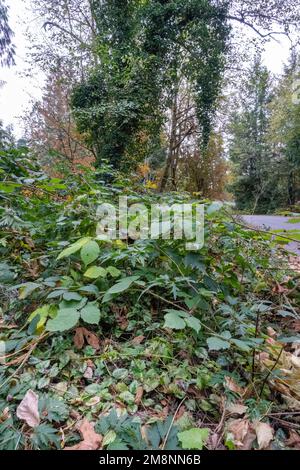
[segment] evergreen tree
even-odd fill
[[[235,181],[232,188],[239,209],[251,210],[253,212],[265,211],[270,208],[272,197],[270,193],[275,190],[270,185],[268,176],[272,162],[272,149],[268,137],[270,114],[269,106],[272,98],[272,87],[270,75],[266,67],[262,65],[261,58],[257,56],[247,76],[243,81],[239,95],[239,109],[232,114],[230,125],[230,141],[229,154],[234,166]]]
[[[14,47],[12,43],[12,39],[13,33],[9,25],[8,20],[8,9],[4,1],[5,0],[0,0],[0,64],[9,66],[14,64]]]

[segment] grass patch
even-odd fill
[[[291,224],[296,224],[300,223],[300,217],[296,217],[298,218],[293,218],[288,220],[288,223]]]

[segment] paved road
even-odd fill
[[[242,216],[246,223],[256,227],[260,227],[264,229],[277,230],[300,230],[300,223],[292,224],[288,223],[289,218],[281,216],[256,215],[255,215],[249,216]],[[300,255],[300,243],[292,242],[285,247],[290,251]],[[294,236],[290,235],[292,238]]]

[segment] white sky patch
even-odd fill
[[[29,0],[6,0],[9,7],[9,21],[11,28],[15,34],[13,41],[16,47],[16,66],[9,68],[0,68],[0,80],[6,82],[4,86],[0,89],[0,119],[7,125],[12,124],[17,138],[22,137],[23,133],[22,124],[20,118],[24,113],[26,109],[30,108],[30,103],[41,97],[44,80],[42,73],[38,76],[25,76],[28,66],[26,60],[29,44],[25,34],[27,29],[37,27],[37,23],[29,6]]]
[[[45,78],[42,72],[38,73],[34,72],[34,76],[24,75],[27,69],[26,58],[30,45],[28,39],[25,35],[27,28],[40,28],[40,24],[30,9],[30,0],[7,0],[7,3],[10,8],[9,15],[11,28],[15,32],[14,43],[16,46],[16,66],[9,69],[5,68],[0,68],[0,80],[7,82],[0,90],[0,119],[7,125],[12,124],[14,128],[16,136],[20,138],[23,134],[21,118],[26,109],[30,109],[30,103],[41,98],[43,85]],[[278,74],[282,71],[284,63],[287,62],[290,52],[290,44],[288,40],[282,37],[277,42],[273,41],[267,44],[263,55],[265,62],[268,67],[274,74]]]

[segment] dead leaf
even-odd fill
[[[250,450],[253,448],[253,444],[256,439],[256,434],[252,427],[251,428],[250,426],[249,431],[245,437],[244,441],[243,442],[243,446],[239,449],[245,451]]]
[[[138,387],[135,398],[135,404],[138,405],[141,403],[143,397],[144,391],[143,387],[141,386],[142,387]]]
[[[177,421],[186,413],[186,409],[184,405],[182,405],[178,411],[176,415],[175,421]]]
[[[133,345],[138,345],[142,343],[145,339],[145,336],[141,336],[143,335],[139,336],[138,336],[134,338],[131,342]]]
[[[91,407],[95,406],[101,402],[101,398],[99,397],[94,397],[92,398],[86,402],[85,403],[86,406]]]
[[[87,367],[85,372],[84,373],[83,377],[88,380],[91,380],[93,377],[93,369],[91,367]]]
[[[17,408],[17,413],[16,411],[17,416],[20,420],[24,420],[28,425],[33,428],[37,427],[40,423],[40,418],[38,408],[38,402],[39,398],[37,394],[31,390],[29,390]]]
[[[276,285],[273,289],[273,293],[281,294],[289,292],[288,291],[288,289],[283,287],[284,286],[282,286],[277,282],[276,281]]]
[[[74,340],[75,347],[80,350],[84,347],[85,342],[96,350],[100,349],[100,343],[99,339],[96,335],[85,328],[77,328],[75,333]]]
[[[276,338],[277,336],[277,332],[271,327],[267,327],[267,334],[272,338]]]
[[[254,423],[254,427],[257,437],[258,444],[260,450],[265,449],[267,448],[274,437],[274,431],[269,424],[261,422],[256,422]]]
[[[295,320],[293,323],[292,327],[295,331],[296,332],[300,332],[300,320]]]
[[[232,403],[227,406],[227,411],[231,414],[243,415],[247,412],[248,408],[247,406],[240,404],[236,403]]]
[[[80,350],[84,347],[85,342],[84,339],[83,328],[77,328],[75,332],[74,340],[74,344],[77,349]]]
[[[97,434],[94,429],[94,425],[85,419],[79,423],[78,428],[83,440],[78,444],[74,446],[70,447],[66,447],[65,450],[69,450],[73,451],[74,450],[85,451],[98,450],[100,447],[103,439],[102,435]]]
[[[250,423],[248,419],[237,419],[229,421],[227,431],[233,435],[233,440],[236,447],[241,448],[244,446],[244,441],[249,431],[250,425]]]
[[[236,383],[231,377],[226,376],[225,379],[225,386],[231,391],[240,395],[244,395],[245,391],[244,389],[237,384]]]
[[[288,447],[291,447],[300,450],[300,438],[299,434],[295,431],[293,430],[289,430],[290,434],[289,439],[286,440],[285,443]]]

